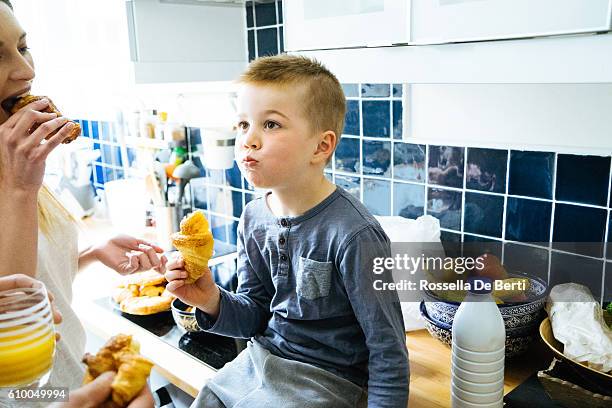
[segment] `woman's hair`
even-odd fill
[[[3,3],[6,4],[12,11],[13,7],[10,1],[8,0],[0,0],[0,3]]]

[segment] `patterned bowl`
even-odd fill
[[[193,308],[176,298],[173,301],[171,305],[172,315],[177,325],[182,331],[191,332],[196,332],[200,331],[199,324],[198,326]]]
[[[530,286],[526,293],[528,301],[508,303],[498,305],[507,331],[515,328],[537,326],[544,318],[544,307],[547,295],[547,285],[542,279],[515,273],[509,276],[514,277],[529,278]],[[452,321],[460,303],[445,300],[440,298],[431,291],[425,290],[424,295],[425,307],[430,318],[438,324],[452,326]]]
[[[510,358],[515,357],[526,352],[529,346],[538,336],[538,331],[539,321],[535,324],[514,329],[506,329],[505,354],[506,358]],[[450,347],[452,343],[452,325],[444,324],[433,320],[428,314],[425,306],[425,302],[421,300],[420,307],[420,313],[425,322],[426,328],[432,337],[437,339]]]

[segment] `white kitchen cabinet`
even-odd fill
[[[156,0],[127,0],[126,5],[131,59],[134,65],[134,77],[137,84],[156,83],[234,80],[246,67],[248,59],[246,40],[245,7],[240,2],[228,1],[219,2],[211,1]]]
[[[411,34],[410,42],[414,44],[427,44],[501,39],[608,31],[611,27],[612,0],[435,0],[411,0],[410,20]]]
[[[409,31],[408,2],[404,0],[345,0],[339,1],[317,0],[290,0],[283,3],[284,10],[285,48],[289,51],[352,47],[391,45],[401,43],[407,43]]]

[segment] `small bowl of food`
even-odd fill
[[[201,331],[195,317],[195,308],[182,302],[182,301],[177,298],[171,304],[172,315],[178,327],[182,330],[188,332],[196,332]]]

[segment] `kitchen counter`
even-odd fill
[[[80,297],[72,304],[85,327],[99,337],[108,338],[120,332],[134,335],[141,342],[142,354],[151,359],[155,364],[155,370],[174,384],[192,396],[196,396],[198,392],[214,374],[216,370],[183,351],[171,346],[152,333],[91,300]],[[410,408],[450,407],[450,349],[429,335],[426,329],[407,333],[407,346],[409,350],[411,374],[410,395]],[[536,371],[548,365],[550,359],[544,345],[535,343],[528,353],[515,359],[508,360],[506,366],[504,392],[508,393]]]

